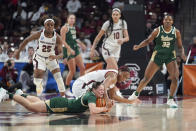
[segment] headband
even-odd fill
[[[116,8],[115,7],[112,11],[112,12],[117,11],[120,13],[121,13],[120,9]]]
[[[53,21],[51,22],[55,23],[54,20],[49,18],[48,20],[47,18],[44,22],[44,24],[49,21]]]

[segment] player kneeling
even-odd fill
[[[12,99],[20,104],[30,111],[35,112],[40,112],[59,113],[80,113],[84,112],[88,109],[89,109],[91,114],[94,114],[103,112],[107,112],[111,110],[111,108],[105,107],[98,107],[96,106],[96,102],[97,98],[103,98],[104,92],[104,88],[103,84],[100,83],[102,82],[94,82],[92,88],[82,96],[77,99],[74,99],[70,100],[66,98],[60,97],[55,97],[45,101],[40,100],[38,97],[25,95],[26,94],[18,95],[12,94],[7,92],[5,89],[1,88],[0,89],[0,93],[1,99],[0,97],[0,102],[4,99]]]

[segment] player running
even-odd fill
[[[47,68],[48,69],[52,72],[52,73],[57,83],[59,91],[62,97],[63,96],[64,96],[65,89],[63,80],[61,74],[59,66],[57,59],[60,59],[58,58],[62,57],[62,46],[63,41],[62,41],[60,36],[54,31],[54,25],[55,23],[53,19],[46,19],[44,22],[44,28],[43,30],[33,34],[25,39],[20,45],[19,49],[18,50],[15,55],[16,59],[19,59],[19,55],[20,53],[24,48],[27,44],[29,42],[33,40],[38,40],[38,46],[36,51],[34,55],[33,61],[34,69],[34,83],[36,86],[36,90],[38,95],[42,95],[41,94],[43,90],[42,84],[43,76]],[[65,43],[64,44],[69,51],[70,52],[74,54],[73,50]],[[55,48],[57,45],[58,50],[61,54],[57,55],[55,55]]]
[[[104,34],[105,34],[105,38],[103,41],[102,50],[102,54],[107,64],[107,69],[114,69],[118,70],[118,66],[117,63],[119,59],[120,56],[121,46],[123,43],[129,41],[129,37],[127,28],[127,24],[125,20],[121,17],[121,13],[120,9],[116,8],[115,7],[112,11],[112,15],[111,19],[105,22],[102,27],[99,33],[96,37],[93,43],[93,47],[92,45],[90,56],[93,57],[95,54],[95,49],[99,41]]]
[[[174,101],[173,97],[176,90],[178,81],[179,73],[178,67],[176,61],[176,53],[174,47],[176,40],[181,57],[185,62],[186,58],[182,44],[181,36],[180,31],[173,26],[173,19],[171,15],[166,15],[163,20],[163,25],[155,29],[147,39],[143,41],[138,45],[134,45],[133,50],[137,50],[143,47],[144,47],[154,40],[156,45],[155,46],[151,59],[146,69],[144,77],[140,82],[138,87],[136,91],[128,98],[131,99],[129,100],[138,98],[139,94],[143,88],[147,85],[154,75],[160,68],[163,64],[164,63],[165,63],[171,79],[170,92],[169,99],[168,97],[167,104],[171,107],[178,107],[178,106]]]

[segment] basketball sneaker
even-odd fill
[[[41,95],[43,91],[43,87],[41,86],[37,87],[36,86],[36,90],[37,96],[41,96]]]
[[[67,97],[74,97],[73,93],[70,91],[70,88],[67,88],[65,94]]]
[[[174,99],[168,99],[167,101],[167,105],[171,108],[178,108],[178,106],[175,102]]]
[[[135,90],[131,96],[129,96],[128,100],[134,100],[138,98],[139,97],[135,95],[136,91]]]
[[[20,89],[17,89],[15,93],[17,95],[22,95],[23,93],[24,92]]]
[[[9,95],[8,95],[6,90],[2,88],[0,88],[0,103],[4,100],[9,99]]]

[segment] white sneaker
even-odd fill
[[[73,93],[71,93],[70,88],[68,88],[65,93],[66,95],[66,96],[70,97],[74,97]]]
[[[136,91],[135,90],[131,96],[129,96],[128,100],[134,100],[138,98],[139,97],[135,95]]]
[[[7,92],[5,89],[1,88],[0,89],[0,103],[4,100],[9,99],[9,95],[5,92]]]
[[[20,89],[17,89],[15,93],[17,95],[22,95],[23,93],[24,92]]]
[[[167,105],[171,108],[178,108],[178,106],[175,102],[174,99],[168,99],[167,101]]]
[[[37,96],[41,96],[41,95],[43,91],[43,87],[41,85],[40,87],[36,87],[36,90]]]
[[[118,91],[120,90],[116,91],[116,95],[122,98],[123,98],[123,97],[120,91]]]

